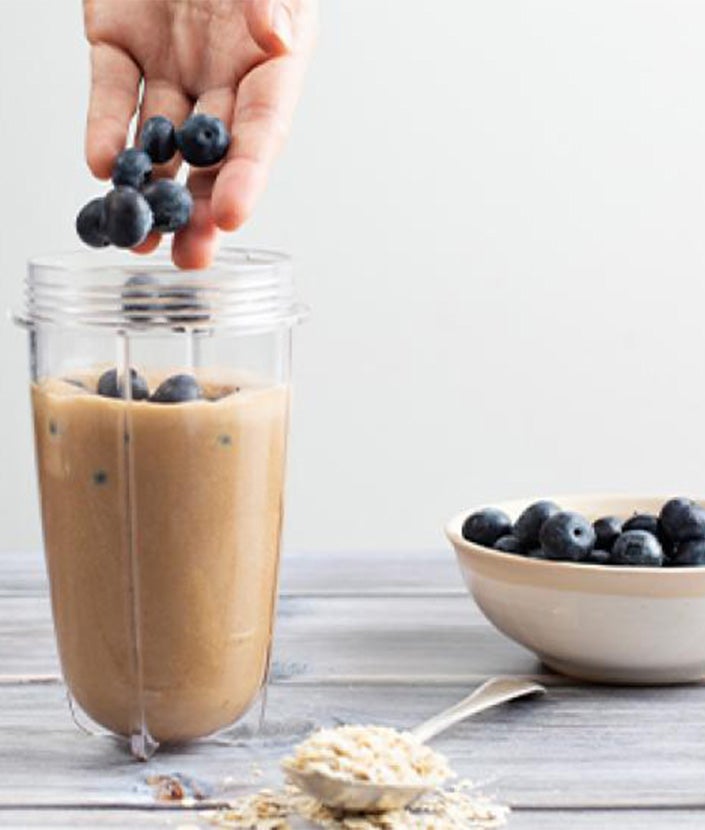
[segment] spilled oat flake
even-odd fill
[[[464,781],[450,788],[436,790],[405,809],[375,814],[342,814],[326,807],[292,785],[280,790],[263,790],[256,794],[234,799],[226,809],[203,813],[213,826],[233,830],[294,830],[291,819],[305,819],[326,830],[489,830],[505,825],[509,814],[509,808],[496,804],[485,798],[471,793],[472,783]]]

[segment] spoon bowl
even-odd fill
[[[383,812],[404,808],[420,797],[436,788],[437,783],[415,783],[411,784],[379,783],[350,779],[326,773],[319,769],[306,771],[284,764],[283,769],[288,779],[300,789],[328,807],[346,812]],[[547,690],[538,683],[520,678],[498,677],[489,680],[460,702],[414,728],[410,731],[420,742],[424,743],[462,720],[500,704],[523,696],[543,693]]]

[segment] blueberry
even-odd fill
[[[541,529],[540,536],[541,546],[549,559],[558,560],[580,561],[586,557],[594,547],[596,535],[591,524],[583,517],[577,513],[566,511],[560,511],[545,521]]]
[[[76,218],[76,230],[81,240],[86,244],[95,248],[107,247],[110,243],[106,233],[105,200],[101,197],[90,201],[81,209]]]
[[[660,513],[661,524],[669,539],[676,544],[694,539],[705,538],[705,509],[690,499],[682,498],[675,498],[668,501],[663,507]]]
[[[110,369],[103,373],[98,380],[97,393],[102,396],[113,398],[123,398],[123,379],[121,374],[119,380],[117,369]],[[146,400],[149,396],[149,390],[146,380],[133,368],[130,369],[131,396],[133,400]]]
[[[154,230],[164,233],[172,233],[186,226],[190,219],[193,208],[193,199],[189,190],[184,186],[170,179],[160,179],[147,185],[142,189],[142,194],[147,201],[152,211],[154,218]]]
[[[522,548],[529,549],[538,547],[541,527],[547,519],[560,511],[559,507],[551,501],[543,500],[535,503],[526,508],[516,521],[513,532],[520,541]]]
[[[526,557],[532,559],[546,560],[548,558],[546,553],[541,547],[530,550],[526,555]]]
[[[163,116],[154,116],[145,122],[142,129],[140,141],[141,149],[148,154],[154,164],[162,164],[171,160],[176,151],[176,136],[174,126],[170,120]]]
[[[686,541],[679,544],[676,549],[669,563],[673,567],[697,566],[705,566],[705,539],[701,538]]]
[[[161,307],[167,319],[171,322],[176,324],[180,323],[184,324],[202,322],[210,318],[209,306],[200,298],[198,288],[187,286],[176,285],[164,289],[160,292],[160,296],[164,301]]]
[[[592,524],[596,535],[596,549],[607,552],[611,551],[615,541],[622,531],[622,521],[618,518],[613,516],[601,517]]]
[[[656,515],[634,513],[632,517],[623,524],[622,531],[641,530],[652,533],[659,541],[663,550],[665,555],[669,555],[672,550],[673,545],[663,528],[660,520]]]
[[[201,388],[196,380],[193,376],[186,374],[177,374],[166,379],[155,391],[150,399],[154,403],[179,403],[197,400],[203,397]]]
[[[106,484],[108,479],[108,475],[105,471],[101,469],[96,471],[93,475],[93,480],[96,485],[100,486]]]
[[[218,163],[226,156],[230,143],[230,136],[223,122],[218,118],[204,114],[196,114],[188,118],[177,132],[176,137],[177,146],[186,162],[195,167],[207,167]]]
[[[109,239],[116,247],[127,248],[134,247],[145,240],[152,228],[153,216],[149,205],[142,195],[132,188],[126,187],[117,187],[105,196],[106,226],[106,232]]]
[[[153,313],[161,311],[161,306],[153,301],[159,297],[159,281],[153,276],[149,274],[135,274],[125,281],[122,293],[123,311],[128,318],[136,322],[147,322],[152,319]]]
[[[589,564],[606,565],[610,563],[611,553],[603,549],[595,548],[589,552],[583,562]]]
[[[621,534],[615,543],[610,556],[610,563],[616,565],[660,567],[663,563],[664,557],[662,548],[657,538],[650,532],[643,530],[630,530]]]
[[[149,181],[152,171],[152,161],[148,154],[142,150],[135,148],[124,149],[118,156],[113,167],[112,181],[115,186],[124,186],[139,189]]]
[[[655,536],[658,536],[659,529],[658,522],[658,517],[650,514],[644,514],[634,513],[629,519],[624,522],[623,527],[623,531],[636,530],[643,530],[651,533]]]
[[[518,538],[514,535],[509,534],[501,537],[494,543],[494,549],[504,552],[511,553],[520,553],[522,548]]]
[[[491,548],[499,538],[511,534],[512,524],[508,516],[503,512],[495,508],[489,507],[474,513],[467,517],[462,527],[462,536],[467,540],[476,544]]]

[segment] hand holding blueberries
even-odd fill
[[[463,524],[462,535],[467,541],[502,552],[538,559],[602,565],[649,567],[672,567],[705,566],[705,508],[688,498],[673,498],[664,504],[658,516],[636,512],[626,521],[614,516],[601,517],[592,523],[577,513],[562,510],[552,501],[540,501],[528,506],[513,524],[508,516],[497,508],[489,507],[469,515]]]
[[[86,156],[92,172],[101,179],[114,178],[115,206],[93,200],[76,219],[80,237],[97,248],[110,242],[147,254],[158,245],[161,233],[175,232],[172,249],[174,263],[181,268],[205,268],[212,260],[218,229],[234,230],[246,220],[265,185],[268,172],[288,130],[316,33],[317,21],[316,0],[140,0],[139,4],[120,0],[84,0],[86,34],[91,44],[92,80],[86,139]],[[180,157],[189,162],[188,188],[166,187],[158,182],[177,173]],[[136,147],[125,150],[130,121],[139,108]]]

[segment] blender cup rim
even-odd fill
[[[292,262],[288,254],[266,249],[223,246],[208,269],[181,270],[172,265],[167,249],[163,248],[148,257],[139,258],[127,251],[78,251],[38,256],[29,261],[25,289],[25,308],[12,316],[20,326],[48,325],[110,329],[133,333],[182,331],[186,328],[201,331],[228,330],[250,333],[298,323],[308,315],[308,308],[296,300],[292,276]]]

